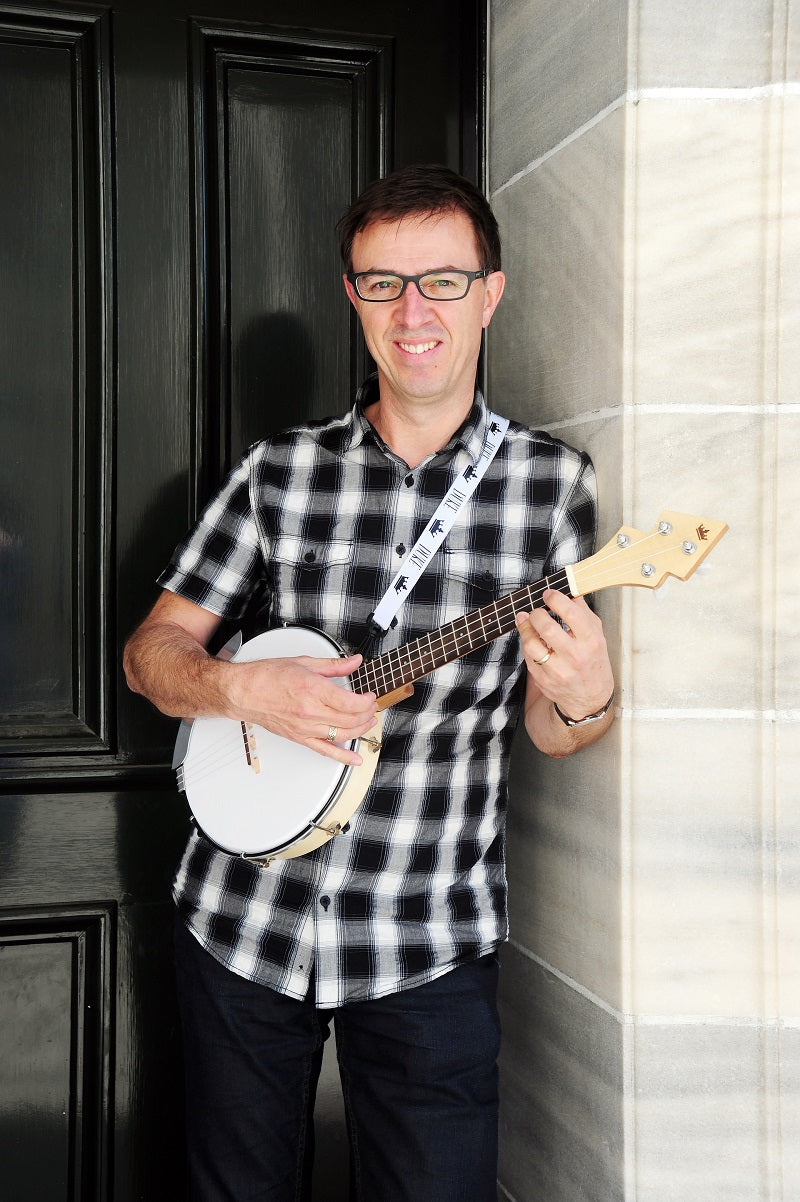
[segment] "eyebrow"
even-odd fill
[[[423,271],[415,273],[404,273],[395,268],[373,267],[361,269],[353,268],[353,274],[368,274],[373,273],[378,274],[409,275],[422,275],[447,271],[467,271],[472,269],[457,266],[453,265],[440,265],[433,267],[424,269]]]

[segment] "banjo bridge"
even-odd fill
[[[242,734],[245,754],[249,767],[256,773],[260,773],[260,764],[259,757],[255,754],[257,749],[256,742],[256,737],[253,731],[252,725],[243,721],[240,723]]]

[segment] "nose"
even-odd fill
[[[406,324],[418,324],[421,316],[428,312],[430,302],[422,295],[417,284],[413,282],[408,282],[402,295],[396,303],[399,313]]]

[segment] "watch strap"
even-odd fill
[[[595,722],[601,719],[607,714],[615,700],[615,691],[613,691],[607,703],[599,710],[580,719],[574,719],[569,717],[562,712],[557,703],[554,702],[554,707],[558,716],[565,725],[571,728],[581,726]]]

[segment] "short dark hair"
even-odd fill
[[[342,259],[348,272],[353,270],[352,253],[354,237],[375,222],[399,220],[405,217],[451,212],[462,212],[472,222],[482,267],[499,270],[501,266],[501,242],[497,222],[485,197],[470,181],[445,166],[438,164],[420,164],[401,168],[388,176],[374,181],[367,186],[338,223]]]

